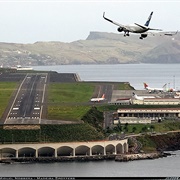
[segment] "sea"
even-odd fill
[[[180,150],[176,151],[170,152],[172,155],[167,157],[151,160],[140,160],[125,162],[117,162],[113,160],[96,161],[84,162],[70,162],[48,163],[43,163],[23,164],[19,163],[7,164],[0,164],[0,177],[63,177],[67,178],[82,177],[87,177],[91,178],[104,177],[120,178],[127,177],[137,178],[144,177],[169,177],[179,179],[175,177],[180,177]],[[38,70],[56,71],[60,73],[77,73],[82,81],[93,81],[124,82],[128,82],[137,90],[144,90],[143,83],[144,81],[151,87],[161,87],[165,84],[168,84],[168,86],[173,88],[180,89],[180,64],[118,64],[116,65],[70,65],[48,66],[34,66],[33,69]]]

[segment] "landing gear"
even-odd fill
[[[129,32],[128,31],[124,33],[124,37],[129,36]]]

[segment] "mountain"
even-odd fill
[[[90,33],[86,40],[80,40],[69,43],[59,42],[37,42],[33,44],[2,43],[0,43],[0,65],[3,64],[3,66],[13,66],[18,64],[25,65],[50,65],[73,64],[106,64],[129,63],[180,63],[180,33],[172,37],[164,36],[159,33],[155,36],[151,35],[146,38],[142,40],[139,39],[139,35],[135,35],[131,34],[130,37],[124,37],[123,34],[119,34],[102,32],[90,32]]]

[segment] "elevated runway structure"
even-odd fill
[[[102,141],[78,142],[57,143],[48,143],[28,144],[1,144],[0,147],[0,155],[1,159],[16,158],[21,158],[32,157],[36,158],[43,157],[54,157],[56,158],[62,156],[74,156],[72,157],[79,156],[91,156],[98,155],[119,154],[123,154],[128,152],[128,139],[123,139],[125,140]]]

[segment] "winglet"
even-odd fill
[[[105,18],[105,12],[103,12],[103,18]]]

